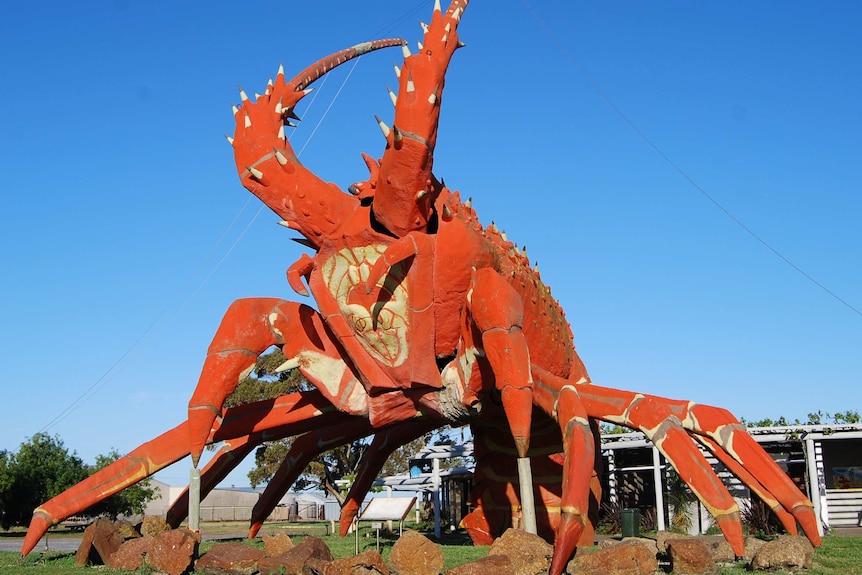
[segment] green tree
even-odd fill
[[[143,515],[145,504],[155,498],[155,492],[147,478],[98,503],[84,511],[83,515],[90,516],[108,516],[114,519],[121,516]],[[119,453],[113,448],[107,455],[101,455],[97,456],[95,465],[89,467],[89,474],[91,475],[106,467],[120,458]]]
[[[431,434],[427,434],[415,440],[396,449],[387,460],[381,472],[382,476],[390,476],[409,472],[409,463],[422,448],[426,446],[431,438]]]
[[[82,460],[73,452],[68,452],[59,436],[52,437],[44,433],[38,433],[20,445],[19,451],[9,459],[7,465],[12,479],[7,494],[1,526],[5,528],[15,525],[25,525],[29,524],[33,510],[42,503],[52,498],[88,476],[88,471]]]
[[[798,418],[791,421],[782,416],[775,420],[767,418],[758,420],[750,421],[743,419],[740,421],[747,427],[761,427],[782,426],[805,425],[854,424],[862,422],[862,417],[857,410],[847,410],[843,412],[839,412],[832,414],[819,410],[815,412],[808,413],[806,421],[802,421]]]
[[[0,453],[0,524],[2,524],[5,513],[6,503],[9,496],[9,493],[14,480],[9,463],[10,456],[6,450],[2,450]]]
[[[847,411],[834,414],[833,419],[836,424],[844,423],[847,424],[857,424],[862,422],[859,412],[854,410],[847,410]]]

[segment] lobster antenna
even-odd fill
[[[289,83],[296,91],[303,91],[311,84],[322,76],[336,67],[352,59],[378,49],[396,46],[402,46],[404,42],[402,38],[390,38],[361,43],[346,49],[341,50],[319,60],[309,66],[292,79]]]

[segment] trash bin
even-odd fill
[[[622,537],[639,537],[640,511],[639,509],[621,509],[621,519]]]

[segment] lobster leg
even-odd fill
[[[136,449],[40,506],[35,510],[22,546],[22,556],[28,555],[51,526],[130,486],[188,455],[187,444],[187,423],[184,422],[149,442],[143,444]]]
[[[470,315],[481,335],[483,350],[494,374],[496,388],[500,392],[502,402],[512,433],[518,454],[519,481],[522,498],[521,503],[524,516],[525,530],[531,533],[537,532],[530,465],[527,455],[529,448],[533,398],[533,386],[527,341],[522,329],[524,314],[523,302],[512,286],[493,270],[487,268],[476,271],[471,294],[467,295]]]
[[[562,432],[564,460],[561,502],[561,518],[555,541],[554,553],[549,571],[550,575],[558,575],[562,573],[573,552],[584,530],[589,524],[589,505],[595,458],[595,445],[593,433],[586,411],[575,385],[570,384],[563,387],[557,395],[554,404],[549,405],[541,400],[546,397],[537,392],[537,402],[557,420]]]
[[[352,419],[344,423],[311,431],[295,439],[288,453],[253,509],[250,523],[249,538],[255,537],[266,519],[287,491],[314,458],[326,451],[369,435],[373,430],[368,419]]]
[[[340,536],[345,536],[358,513],[361,503],[385,464],[389,456],[398,448],[439,427],[441,423],[438,419],[424,417],[417,420],[413,420],[391,426],[376,433],[371,444],[362,456],[359,466],[359,470],[342,506],[340,521]]]
[[[78,513],[189,455],[188,444],[188,421],[146,443],[40,506],[35,511],[22,547],[22,555],[27,555],[35,546],[50,526]],[[253,434],[264,441],[269,431],[275,436],[301,433],[318,426],[331,424],[344,416],[317,390],[286,395],[274,400],[267,400],[225,410],[220,423],[206,440],[207,444]]]
[[[702,443],[714,456],[744,484],[769,506],[790,535],[798,535],[796,519],[782,507],[780,502],[744,467],[724,450],[721,446],[708,437],[701,435],[694,435],[695,439]]]
[[[514,473],[516,452],[505,428],[493,417],[471,422],[474,441],[475,474],[471,499],[474,510],[463,518],[462,525],[468,532],[475,545],[489,545],[510,526],[520,526],[519,499],[516,488],[518,478]],[[566,461],[561,442],[561,425],[542,410],[535,411],[531,440],[530,456],[534,475],[537,512],[538,534],[553,544],[561,525],[564,507],[572,507],[563,502],[563,484]],[[582,513],[584,524],[577,546],[593,546],[595,538],[595,528],[601,496],[601,486],[597,470],[601,470],[601,452],[596,448],[594,462],[586,472],[588,477],[574,480],[588,483],[588,513]],[[581,471],[569,476],[567,502],[573,500],[577,489],[572,489],[572,477],[579,478]],[[590,427],[596,446],[598,439],[598,427],[592,421]],[[536,404],[542,405],[541,388],[537,388]]]
[[[688,410],[687,417],[682,420],[691,431],[712,440],[725,452],[739,463],[741,468],[748,471],[764,488],[766,498],[758,493],[758,485],[754,483],[746,483],[750,488],[768,503],[777,499],[785,510],[789,511],[802,527],[807,537],[815,547],[821,542],[818,527],[818,521],[811,502],[804,496],[792,481],[775,462],[746,431],[744,426],[727,410],[710,406],[690,403],[686,406]],[[740,474],[740,479],[745,482],[746,474]],[[728,467],[734,472],[735,467]]]
[[[299,434],[321,426],[325,429],[331,429],[330,424],[352,419],[349,415],[343,414],[329,406],[322,409],[313,408],[314,412],[305,414],[299,420],[223,441],[221,448],[201,471],[201,496],[204,497],[210,492],[256,447],[265,441],[272,441]],[[187,487],[167,511],[167,522],[175,528],[188,516],[189,491]],[[258,402],[272,407],[279,412],[284,405],[285,400],[293,396],[280,397],[276,401]],[[249,404],[249,406],[241,406],[228,411],[228,421],[232,423],[236,421],[232,413],[259,404]],[[243,419],[253,419],[258,416],[248,414]],[[219,435],[225,432],[220,429]],[[299,403],[294,401],[295,406]]]
[[[471,430],[473,435],[475,468],[471,493],[472,511],[462,519],[462,525],[468,532],[475,545],[489,545],[507,529],[521,519],[519,495],[514,487],[517,480],[513,472],[516,467],[517,453],[504,417],[498,417],[495,411],[500,408],[492,404],[484,408],[484,417],[471,421]],[[556,469],[551,481],[541,481],[542,486],[559,480],[559,473]]]
[[[593,546],[595,534],[594,528],[602,491],[595,469],[601,469],[600,463],[580,458],[577,449],[570,448],[568,462],[563,451],[561,429],[566,427],[541,411],[534,412],[530,454],[534,476],[538,534],[548,542],[556,543],[557,549],[570,546],[577,535],[573,533],[561,541],[559,530],[570,531],[566,526],[574,525],[581,534],[576,542],[577,546]],[[514,472],[517,454],[504,426],[506,420],[489,417],[471,423],[474,439],[475,474],[471,498],[474,510],[462,519],[461,526],[467,530],[475,545],[489,545],[510,526],[521,527],[520,501],[517,487],[518,479]],[[572,511],[576,505],[582,521],[572,521]],[[571,550],[560,551],[558,556],[567,559]],[[542,398],[537,393],[536,403],[541,406]],[[591,424],[589,432],[596,436]],[[580,468],[572,472],[574,463]],[[583,503],[583,496],[587,496],[587,503]],[[595,449],[595,454],[600,458],[600,452]],[[563,412],[563,420],[569,416]]]
[[[740,423],[726,410],[675,400],[592,385],[583,385],[577,389],[590,417],[594,417],[643,431],[664,454],[714,517],[737,554],[743,553],[743,541],[737,506],[701,453],[693,444],[689,433],[706,436],[750,473],[739,475],[744,482],[749,475],[763,486],[765,495],[771,494],[801,525],[811,543],[816,546],[821,542],[812,505],[765,451],[751,438]],[[534,366],[533,373],[537,386],[554,393],[563,387],[562,380]],[[754,490],[758,484],[749,484]]]
[[[293,302],[268,298],[238,299],[229,308],[209,347],[198,383],[189,403],[188,420],[190,453],[196,465],[225,399],[236,387],[243,374],[252,368],[258,356],[272,345],[281,345],[285,356],[291,358],[292,367],[298,367],[306,378],[314,384],[342,411],[358,415],[364,414],[367,410],[364,391],[349,367],[342,358],[342,352],[330,337],[319,314],[310,307]]]
[[[646,396],[602,388],[592,385],[583,385],[578,390],[590,416],[641,430],[667,458],[712,515],[736,554],[741,557],[744,553],[744,541],[738,506],[700,451],[694,444],[683,427],[680,419],[661,398]],[[627,400],[622,407],[618,403],[623,397]]]

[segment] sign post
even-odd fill
[[[399,520],[399,537],[403,532],[403,522],[416,503],[416,497],[378,497],[370,500],[363,511],[355,520],[355,544],[356,552],[358,555],[359,539],[359,521],[372,521],[372,528],[377,529],[378,543],[378,551],[379,549],[379,531],[382,527],[382,521]]]

